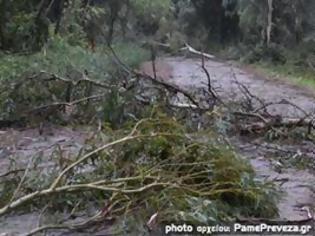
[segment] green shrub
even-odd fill
[[[119,79],[120,74],[116,75],[119,70],[110,53],[106,47],[98,47],[96,54],[79,46],[71,46],[66,39],[56,36],[50,40],[45,48],[40,52],[30,55],[2,55],[0,59],[0,91],[2,91],[0,97],[0,107],[1,115],[0,119],[8,119],[10,116],[15,118],[19,116],[17,112],[21,111],[19,107],[27,110],[33,107],[39,106],[56,102],[64,102],[67,88],[66,84],[59,81],[58,83],[48,82],[41,82],[45,74],[39,76],[34,80],[27,79],[43,71],[47,74],[54,74],[62,78],[75,81],[82,78],[83,75],[87,75],[90,79],[109,83],[111,79]],[[113,46],[118,56],[122,58],[125,63],[131,67],[137,67],[142,62],[149,58],[148,52],[135,44],[119,43]],[[87,88],[78,84],[73,99],[78,99],[84,97],[84,92]],[[17,89],[16,88],[17,84],[24,84]]]

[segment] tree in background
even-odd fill
[[[2,50],[6,51],[21,52],[19,51],[30,52],[38,50],[45,44],[49,36],[49,28],[51,24],[55,24],[55,33],[58,33],[65,8],[69,5],[68,0],[32,0],[28,1],[18,0],[14,1],[0,0],[0,12],[1,10],[0,19],[0,46]]]
[[[35,51],[40,49],[45,43],[49,37],[49,32],[61,35],[68,38],[71,43],[81,42],[88,42],[93,50],[98,43],[110,44],[115,40],[133,39],[142,40],[153,39],[165,43],[177,45],[189,42],[199,49],[206,48],[212,44],[225,46],[242,44],[254,47],[258,45],[272,48],[276,45],[291,47],[314,39],[315,25],[315,2],[311,0],[211,0],[85,0],[35,0],[25,1],[21,0],[11,1],[0,0],[0,48],[5,51]]]
[[[196,12],[200,17],[204,25],[208,30],[208,38],[213,40],[216,42],[224,44],[231,41],[236,41],[239,35],[239,17],[237,13],[237,0],[216,0],[212,1],[200,0],[191,0],[192,3],[196,10]]]
[[[47,19],[44,14],[45,14],[43,5],[45,1],[34,0],[25,2],[21,0],[11,1],[1,0],[0,3],[1,7],[0,22],[0,45],[1,49],[5,50],[14,51],[20,51],[35,50],[41,47],[47,39],[48,35],[48,23]]]
[[[272,43],[276,43],[285,46],[291,46],[296,45],[302,42],[304,38],[312,32],[314,32],[314,28],[315,24],[313,15],[315,9],[315,5],[314,1],[306,0],[307,1],[283,0],[272,1],[272,0],[255,1],[239,0],[239,5],[240,25],[244,38],[244,42],[248,43],[263,42],[269,45]]]

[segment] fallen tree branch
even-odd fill
[[[56,193],[82,190],[85,189],[92,189],[96,190],[117,192],[128,193],[135,193],[143,191],[147,188],[158,186],[164,186],[168,183],[157,183],[136,189],[130,190],[124,190],[111,187],[101,186],[92,184],[70,185],[63,186],[57,187],[60,183],[63,177],[71,170],[80,164],[86,161],[90,158],[102,151],[118,144],[124,143],[128,141],[140,139],[147,139],[160,136],[175,136],[175,134],[161,133],[154,133],[150,135],[137,135],[137,129],[145,120],[140,120],[134,127],[130,133],[126,136],[122,138],[106,144],[90,152],[71,164],[67,167],[58,175],[49,188],[43,190],[39,190],[28,194],[19,198],[8,204],[0,209],[0,216],[5,214],[9,211],[22,205],[29,201],[38,197],[44,196]]]
[[[188,50],[188,52],[195,54],[199,56],[205,57],[205,58],[209,59],[213,59],[214,57],[213,55],[202,52],[199,51],[195,49],[186,43],[185,42],[185,47],[184,47],[180,49],[181,51]]]
[[[95,95],[87,97],[72,101],[73,102],[57,102],[40,106],[37,107],[30,110],[24,113],[28,114],[41,110],[45,109],[49,107],[55,107],[53,106],[59,107],[64,106],[68,106],[70,107],[81,103],[84,102],[88,101],[103,98],[101,97],[107,96],[104,94],[97,94],[99,95]]]
[[[135,75],[139,78],[141,78],[149,80],[156,84],[160,85],[167,89],[167,90],[172,91],[175,93],[179,93],[184,95],[194,106],[200,108],[198,109],[203,109],[199,106],[201,105],[193,98],[193,96],[186,91],[182,89],[181,90],[178,86],[170,84],[166,82],[160,80],[156,80],[150,76],[149,75],[138,72],[134,72],[134,76]]]
[[[247,109],[253,110],[254,108],[253,104],[253,100],[257,101],[260,105],[261,103],[261,108],[267,115],[271,116],[268,112],[265,106],[265,102],[262,99],[255,95],[251,93],[251,91],[242,83],[238,80],[236,75],[232,68],[231,70],[233,71],[231,73],[234,80],[234,81],[246,99],[247,101]]]
[[[24,182],[28,174],[31,167],[32,164],[33,166],[33,160],[34,162],[35,154],[29,161],[22,177],[19,183],[10,199],[8,204],[10,205],[15,199],[20,191],[22,187],[22,185]]]
[[[205,57],[203,53],[202,55],[202,69],[204,72],[207,78],[207,88],[208,88],[207,92],[211,95],[212,99],[214,99],[214,105],[217,99],[218,101],[218,97],[213,90],[211,81],[211,77],[210,74],[205,65]]]
[[[263,103],[260,99],[260,103],[262,103],[262,106],[258,108],[253,111],[255,113],[260,112],[262,110],[266,111],[267,108],[274,105],[289,105],[295,108],[306,116],[310,115],[306,112],[306,111],[295,104],[285,99],[283,99],[278,102],[275,102]]]
[[[40,226],[37,228],[36,228],[25,234],[22,235],[24,236],[30,236],[49,230],[55,229],[59,229],[76,230],[84,227],[88,224],[94,222],[96,222],[103,218],[102,212],[98,212],[93,216],[86,220],[82,222],[74,224],[57,224],[53,225],[53,224],[50,225]]]
[[[108,89],[109,89],[113,88],[111,86],[95,80],[90,79],[85,73],[81,73],[81,78],[78,78],[74,80],[65,78],[59,75],[45,71],[40,71],[40,72],[33,75],[25,78],[19,82],[14,85],[13,91],[17,90],[18,89],[24,84],[29,81],[34,80],[40,78],[40,81],[48,82],[51,81],[58,80],[69,84],[76,85],[80,83],[85,82],[90,83],[96,86]],[[45,77],[44,78],[40,76],[47,76]]]
[[[4,174],[0,174],[0,178],[2,178],[6,177],[10,175],[16,174],[20,172],[25,172],[26,169],[15,169],[17,170],[13,170],[3,173]]]
[[[139,79],[142,78],[150,81],[158,85],[162,86],[168,90],[173,91],[173,92],[182,94],[194,105],[199,108],[200,108],[200,104],[195,100],[191,94],[175,85],[170,84],[166,82],[159,80],[156,79],[147,74],[145,74],[135,70],[133,70],[130,68],[122,61],[120,59],[117,55],[114,50],[111,46],[108,46],[117,64],[121,66],[125,72],[129,74],[134,76]]]
[[[270,119],[268,120],[264,119],[264,122],[256,122],[249,124],[243,125],[241,131],[246,133],[247,132],[259,133],[260,132],[275,128],[289,128],[304,127],[309,128],[310,126],[313,130],[315,127],[314,120],[312,119],[306,119],[286,118],[282,118],[278,120],[276,119]]]
[[[178,50],[183,51],[187,51],[193,54],[195,54],[202,57],[209,59],[211,59],[215,58],[215,56],[207,53],[201,52],[195,49],[187,43],[184,44],[186,45]],[[169,44],[162,43],[153,41],[153,44],[166,48],[171,48],[171,45]]]

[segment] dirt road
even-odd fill
[[[232,101],[242,99],[243,95],[240,91],[239,84],[246,86],[251,93],[263,100],[267,103],[272,102],[276,103],[285,100],[292,102],[300,108],[307,112],[315,111],[315,99],[311,91],[306,91],[289,84],[285,84],[284,81],[274,80],[268,80],[250,70],[242,69],[229,63],[210,60],[206,60],[205,66],[210,74],[212,85],[221,97]],[[201,67],[201,60],[197,59],[178,57],[170,57],[157,60],[157,76],[162,79],[166,80],[179,86],[187,89],[207,86],[207,78]],[[301,111],[295,107],[282,104],[268,107],[270,113],[277,114],[288,117],[295,117],[304,115]],[[147,62],[142,65],[142,70],[152,75],[151,62]]]

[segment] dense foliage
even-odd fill
[[[127,0],[107,1],[95,0],[91,1],[67,0],[50,1],[46,0],[22,1],[12,2],[1,0],[0,33],[0,48],[5,51],[23,52],[38,50],[43,47],[53,32],[64,35],[73,43],[89,44],[93,51],[98,43],[111,43],[115,40],[135,38],[145,40],[149,37],[160,42],[169,43],[174,46],[183,45],[185,41],[191,43],[200,49],[213,48],[219,45],[223,46],[232,45],[240,49],[240,56],[248,56],[244,51],[250,51],[249,60],[254,61],[271,58],[275,61],[285,62],[282,49],[300,47],[313,41],[315,24],[313,18],[314,2],[310,0],[304,1],[283,0],[279,1],[270,1],[216,0],[212,1],[202,0],[161,0],[157,1],[139,0]]]

